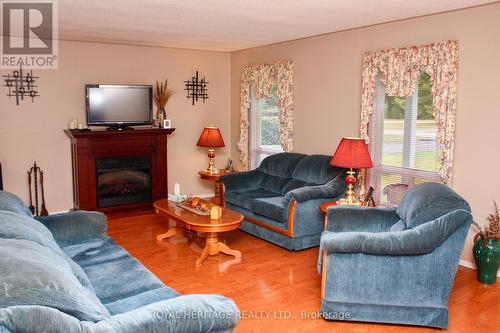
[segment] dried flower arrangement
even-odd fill
[[[160,82],[160,84],[157,80],[153,90],[153,99],[155,104],[158,109],[158,111],[162,113],[163,116],[165,116],[165,106],[167,103],[169,99],[173,94],[173,90],[167,88],[168,80],[165,80],[165,82]]]
[[[494,205],[494,212],[488,215],[487,220],[489,222],[489,226],[481,226],[475,222],[472,222],[479,231],[475,236],[474,241],[476,241],[480,237],[484,242],[487,240],[500,240],[500,219],[498,207],[496,201],[493,201]]]

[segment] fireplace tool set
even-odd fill
[[[49,216],[48,212],[46,208],[44,194],[44,172],[37,165],[35,160],[33,167],[31,167],[27,173],[28,174],[29,196],[29,208],[32,213],[37,216]],[[41,192],[41,206],[39,212],[39,185]],[[33,205],[33,192],[34,194],[34,201],[35,205]]]

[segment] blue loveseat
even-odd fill
[[[342,196],[345,189],[345,169],[333,167],[329,164],[331,157],[324,155],[306,155],[298,153],[280,153],[265,158],[255,170],[223,176],[221,179],[225,187],[225,206],[242,213],[245,217],[240,229],[244,231],[290,250],[299,250],[319,245],[320,237],[323,230],[323,217],[318,206],[323,202],[333,200]]]
[[[466,237],[472,220],[468,203],[451,189],[439,183],[424,183],[409,190],[396,209],[337,206],[328,208],[328,231],[324,232],[321,238],[321,249],[318,264],[323,279],[321,307],[322,316],[326,319],[394,323],[446,328],[448,321],[448,299]]]
[[[102,213],[78,211],[34,219],[30,211],[19,198],[7,192],[0,191],[0,333],[37,333],[41,332],[60,333],[113,333],[230,332],[238,322],[238,309],[232,300],[219,295],[190,295],[182,296],[164,284],[126,251],[107,236],[106,218]]]

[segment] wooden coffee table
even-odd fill
[[[201,265],[206,258],[210,255],[216,255],[221,252],[236,257],[241,257],[241,252],[231,249],[225,244],[218,241],[218,233],[225,232],[237,229],[240,225],[243,219],[243,215],[227,208],[222,208],[222,218],[213,221],[209,216],[198,215],[187,210],[177,206],[175,202],[169,201],[166,199],[162,199],[154,203],[155,210],[157,214],[164,214],[175,221],[176,226],[169,229],[166,233],[157,235],[157,240],[160,241],[175,235],[179,236],[183,236],[185,230],[199,231],[206,233],[205,240],[205,244],[201,255],[196,261],[197,266]]]

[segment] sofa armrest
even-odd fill
[[[360,253],[376,255],[421,255],[431,252],[457,230],[466,223],[471,223],[472,219],[471,215],[468,211],[460,209],[449,213],[432,221],[422,224],[415,228],[402,231],[373,233],[367,232],[324,232],[321,238],[321,249],[327,253]]]
[[[230,332],[238,324],[240,316],[238,308],[232,300],[220,295],[185,295],[151,304],[120,314],[115,315],[98,322],[81,321],[67,314],[53,308],[41,306],[16,306],[0,309],[0,327],[4,326],[8,330],[4,332],[18,332],[85,333],[132,333],[155,332],[159,333],[180,332],[192,333],[205,332]]]
[[[122,314],[116,315],[107,320],[108,324],[117,332],[138,333],[146,331],[147,328],[153,325],[162,329],[157,332],[199,332],[230,332],[239,322],[240,314],[236,304],[231,300],[221,295],[184,295],[167,300],[151,304]]]
[[[107,219],[105,215],[99,212],[81,211],[70,211],[72,212],[51,215],[43,217],[42,216],[34,217],[47,227],[51,231],[56,242],[61,246],[66,246],[83,242],[95,239],[104,238],[107,236]]]
[[[292,190],[286,193],[284,197],[285,203],[289,203],[292,199],[300,203],[311,200],[318,199],[334,199],[340,196],[344,192],[345,188],[345,183],[341,177],[336,177],[327,183],[322,185],[312,186],[306,186]]]
[[[327,230],[335,232],[351,232],[355,231],[376,232],[381,232],[388,231],[399,219],[395,208],[368,207],[345,205],[340,205],[336,206],[332,206],[327,209],[327,222],[328,220]]]
[[[226,191],[238,190],[239,189],[258,188],[263,178],[263,174],[256,169],[256,170],[235,173],[222,176],[220,179],[223,183]]]

